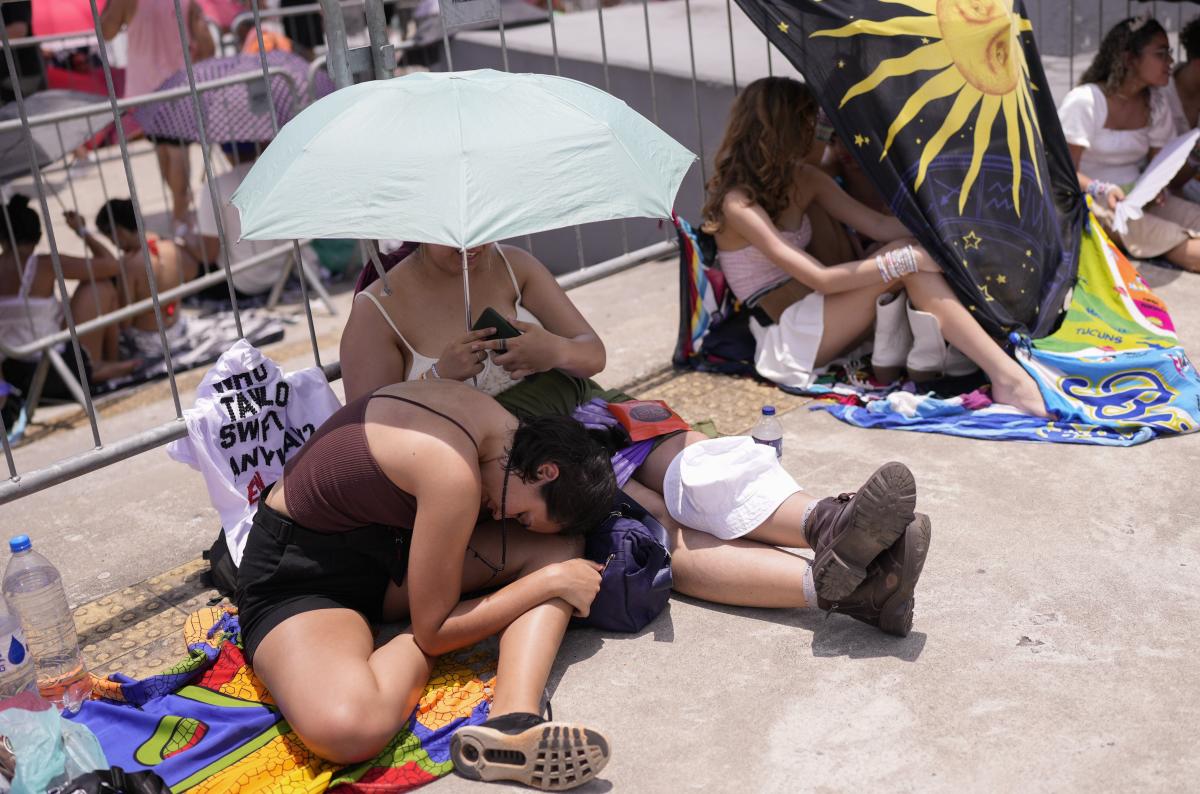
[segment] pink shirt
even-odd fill
[[[128,40],[128,54],[124,96],[129,97],[146,94],[154,91],[171,75],[185,67],[173,0],[138,0],[133,16],[126,28]],[[181,4],[182,12],[187,13],[192,0],[185,0]]]
[[[754,246],[747,246],[736,250],[720,251],[718,256],[721,269],[729,286],[736,297],[748,306],[753,306],[762,295],[791,277],[769,260],[767,256]],[[800,230],[779,230],[783,239],[798,249],[805,249],[811,239],[811,223],[805,214]]]

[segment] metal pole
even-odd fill
[[[551,38],[553,62],[555,75],[561,74],[557,42],[556,25],[554,15],[553,0],[545,0],[547,4],[547,13]]]
[[[690,0],[685,0],[685,11],[687,18],[687,25],[693,101],[695,120],[698,138],[699,152],[699,161],[702,181],[702,185],[707,183],[705,160],[703,130],[701,120],[694,46],[694,42],[690,8]]]
[[[453,60],[449,42],[449,34],[444,15],[441,13],[439,0],[439,22],[441,27],[444,51],[446,57],[447,67],[447,71],[454,71]]]
[[[735,95],[738,91],[738,85],[734,44],[734,35],[732,13],[732,0],[726,0],[727,19],[729,32],[729,39],[731,68],[732,84]]]
[[[652,118],[657,126],[659,119],[655,81],[655,74],[651,38],[651,27],[648,8],[648,0],[642,0],[643,12],[645,25],[649,83],[652,109]]]
[[[366,0],[364,10],[376,80],[393,78],[396,66],[394,53],[387,34],[387,21],[381,0]],[[391,65],[387,63],[389,54],[391,54]],[[258,0],[253,0],[257,8]]]
[[[113,115],[130,195],[130,200],[133,206],[138,236],[145,265],[148,272],[154,311],[167,366],[172,396],[177,418],[182,416],[182,408],[174,375],[173,365],[162,321],[162,313],[157,294],[157,286],[154,280],[144,221],[132,168],[122,116],[118,107],[111,69],[106,46],[99,46],[99,52],[111,110]],[[94,29],[99,40],[103,40],[97,0],[90,0]],[[186,40],[182,47],[187,51]]]
[[[470,303],[469,282],[469,272],[467,248],[465,244],[461,249],[462,273],[463,288],[465,312],[465,324],[467,332],[471,330],[472,320],[472,315]]]
[[[104,200],[104,207],[108,220],[109,228],[115,230],[116,226],[115,219],[110,202],[110,195],[107,188],[103,165],[97,161],[96,166]],[[133,299],[129,289],[128,281],[123,274],[117,279],[123,294],[122,296],[126,304],[132,303]],[[89,140],[93,139],[95,135],[90,115],[84,117],[89,133]]]
[[[49,220],[49,210],[32,135],[27,133],[24,138],[34,181],[37,191],[45,229],[50,248],[50,254],[57,284],[60,294],[63,313],[66,320],[79,373],[83,381],[83,395],[95,446],[102,446],[90,393],[90,385],[84,363],[82,348],[75,326],[69,298],[52,224]],[[13,76],[12,87],[22,125],[28,125],[23,94],[6,27],[0,25],[0,37],[4,45],[4,54],[9,74]],[[18,253],[14,250],[14,260]]]
[[[335,86],[339,89],[353,84],[353,78],[350,71],[347,47],[345,22],[340,5],[336,0],[319,0],[324,14],[327,49],[327,68]]]
[[[95,287],[95,279],[91,251],[85,240],[84,247],[84,254],[85,266],[88,272],[88,281],[92,288],[94,305],[97,317],[103,313],[100,304],[99,294]],[[72,207],[75,212],[79,213],[79,204],[70,169],[66,169],[65,174],[69,192],[71,196]],[[60,150],[65,152],[66,148],[61,131],[61,124],[54,124]],[[62,203],[55,192],[55,197],[59,202],[61,207]]]
[[[1069,61],[1069,85],[1074,86],[1075,56],[1075,0],[1070,0],[1068,11],[1068,39]]]
[[[307,285],[307,272],[298,241],[292,240],[293,254],[298,271],[306,317],[315,364],[321,366],[319,348]],[[273,136],[278,134],[279,124],[276,110],[271,91],[271,83],[267,67],[266,52],[262,32],[259,0],[252,0],[252,4],[261,71],[268,96]],[[292,91],[297,113],[300,108],[300,97],[294,86]]]
[[[211,148],[207,133],[203,110],[196,87],[192,62],[181,4],[181,0],[174,0],[180,41],[183,50],[184,64],[190,90],[204,166],[206,183],[213,211],[213,217],[217,229],[223,265],[225,272],[230,300],[233,308],[236,329],[239,337],[244,337],[244,333],[235,289],[230,268],[230,247],[224,226],[211,158]],[[270,101],[270,94],[268,85],[268,101]],[[152,291],[156,289],[152,282]],[[166,343],[164,334],[164,347]]]

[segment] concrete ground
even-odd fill
[[[602,382],[668,400],[689,420],[713,419],[721,433],[744,432],[763,403],[779,404],[786,433],[784,465],[815,495],[855,488],[882,460],[903,459],[917,473],[920,509],[932,515],[935,539],[920,587],[913,633],[906,639],[891,638],[847,618],[811,611],[730,608],[679,598],[645,631],[633,637],[580,629],[568,634],[550,684],[556,716],[601,727],[613,741],[613,761],[588,791],[847,791],[873,787],[901,790],[1080,790],[1090,788],[1189,791],[1200,770],[1195,744],[1200,702],[1194,683],[1200,601],[1200,501],[1195,488],[1200,442],[1194,435],[1126,449],[969,440],[930,435],[860,430],[804,408],[806,401],[750,381],[666,369],[675,329],[675,263],[652,263],[571,293],[607,342],[610,365]],[[146,675],[182,656],[182,616],[207,602],[196,560],[219,526],[199,477],[159,449],[0,508],[6,531],[27,531],[63,571],[93,670]],[[1200,350],[1200,278],[1146,266],[1148,276],[1172,307],[1185,346]],[[114,439],[151,416],[172,414],[162,385],[105,407],[104,429]],[[26,469],[90,444],[87,426],[56,430],[17,450]],[[311,363],[301,332],[268,351],[291,368]],[[319,318],[323,356],[334,356],[341,318]],[[478,791],[478,785],[451,777],[433,785],[436,792]],[[337,297],[344,318],[349,296]]]

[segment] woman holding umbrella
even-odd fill
[[[589,780],[608,762],[609,746],[600,733],[578,726],[544,721],[538,714],[544,685],[571,615],[586,615],[600,584],[600,566],[581,559],[581,532],[595,525],[609,510],[615,487],[607,450],[572,419],[551,417],[520,423],[488,396],[456,382],[393,385],[353,399],[331,417],[287,463],[282,478],[263,494],[239,569],[237,595],[244,651],[286,718],[309,748],[341,765],[369,759],[383,749],[407,720],[430,674],[433,657],[500,634],[500,658],[491,717],[484,725],[460,728],[451,750],[458,772],[477,780],[514,780],[548,790],[570,789]],[[411,627],[376,649],[370,624],[409,617]],[[513,517],[528,531],[505,534],[502,520]],[[477,526],[483,510],[501,523]],[[488,587],[487,595],[463,598]]]

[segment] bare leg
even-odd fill
[[[350,609],[324,609],[299,614],[285,620],[267,634],[258,647],[253,660],[255,670],[273,696],[282,713],[306,745],[321,757],[343,765],[368,759],[378,753],[405,723],[431,673],[432,660],[421,652],[409,629],[374,651],[372,630],[362,615]]]
[[[156,145],[156,153],[162,177],[170,191],[172,203],[171,211],[173,222],[173,230],[188,222],[190,167],[188,146],[164,145]]]
[[[553,599],[523,614],[500,633],[500,655],[495,696],[491,709],[492,716],[513,712],[540,713],[540,703],[549,673],[572,613],[571,605],[560,599]],[[508,583],[549,565],[582,556],[584,540],[578,536],[540,535],[515,527],[510,522],[505,568],[497,575],[470,550],[464,563],[463,592],[467,593]],[[469,546],[486,560],[498,565],[501,558],[501,534],[498,522],[488,522],[477,527]],[[408,587],[390,587],[385,603],[384,616],[390,621],[408,616]]]
[[[808,560],[772,545],[751,539],[721,540],[709,534],[682,526],[671,518],[660,495],[633,481],[625,486],[626,492],[654,515],[667,530],[672,546],[672,567],[675,592],[721,604],[760,607],[807,607],[803,592],[803,577],[809,566]],[[784,540],[790,545],[804,545],[798,517],[810,497],[798,493],[788,501],[768,522],[771,526],[762,536]],[[781,525],[793,515],[796,523],[790,533]]]
[[[1026,413],[1044,417],[1048,415],[1038,387],[1033,378],[988,335],[953,293],[942,274],[921,271],[904,276],[903,283],[915,308],[933,314],[937,319],[944,337],[984,370],[992,383],[993,397],[997,402],[1011,405]]]
[[[1166,253],[1165,258],[1173,264],[1193,273],[1200,273],[1200,239],[1188,239],[1179,244]]]
[[[887,285],[882,281],[878,284],[855,290],[825,296],[823,331],[815,362],[819,366],[823,366],[859,344],[874,326],[876,317],[875,303],[880,294],[898,289],[900,284]]]

